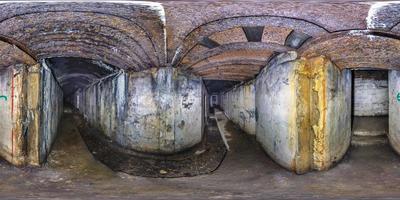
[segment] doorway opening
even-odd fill
[[[387,135],[389,130],[388,117],[389,110],[388,81],[388,70],[353,70],[352,111],[352,146],[381,145],[388,143]]]

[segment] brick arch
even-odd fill
[[[304,57],[312,57],[318,55],[324,55],[328,57],[341,69],[348,68],[367,68],[390,69],[399,69],[400,67],[399,53],[400,49],[400,36],[397,34],[389,32],[364,30],[354,30],[352,31],[339,32],[312,40],[306,45],[299,49],[300,55]]]
[[[207,65],[211,62],[225,62],[230,59],[240,62],[247,56],[264,63],[262,65],[252,66],[249,65],[249,70],[240,70],[242,77],[254,77],[258,72],[255,68],[259,69],[267,64],[270,57],[276,53],[286,52],[300,47],[306,41],[310,38],[326,34],[328,31],[321,27],[305,20],[274,16],[242,16],[222,19],[210,22],[202,25],[193,30],[187,35],[178,49],[172,61],[172,65],[178,67],[194,71],[196,74],[208,78],[205,74],[200,72],[202,67]],[[223,67],[226,71],[218,71],[217,69],[218,74],[231,74],[238,68],[234,67],[240,63],[233,63],[231,70],[226,65]],[[233,80],[241,74],[236,71],[235,77],[221,77],[221,79]],[[222,60],[218,60],[222,56],[226,57]],[[245,79],[235,79],[239,81]],[[211,71],[207,67],[207,71]]]
[[[136,71],[140,71],[155,67],[160,67],[165,66],[165,44],[163,27],[164,27],[163,21],[156,11],[149,9],[145,9],[137,11],[133,8],[144,7],[147,5],[139,5],[128,2],[126,5],[122,6],[112,3],[107,4],[87,3],[75,3],[67,4],[57,3],[53,4],[47,3],[24,3],[20,5],[14,4],[10,4],[8,8],[9,13],[0,15],[0,34],[18,41],[32,51],[33,54],[39,59],[55,57],[79,57],[83,58],[103,61],[119,68]]]

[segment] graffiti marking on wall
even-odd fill
[[[400,91],[397,95],[397,99],[399,103],[400,101]]]
[[[8,100],[7,96],[0,96],[0,101],[2,99],[6,101]]]

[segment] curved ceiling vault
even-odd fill
[[[0,9],[9,11],[0,13],[0,35],[16,40],[32,51],[39,59],[55,57],[79,57],[103,61],[119,68],[138,71],[149,68],[165,66],[164,21],[160,15],[163,7],[155,8],[137,3],[94,3],[88,2],[84,3],[1,3]]]
[[[31,66],[36,64],[36,60],[30,55],[15,45],[9,43],[5,41],[3,40],[5,39],[0,39],[0,71],[10,67],[22,64],[22,65]]]
[[[343,2],[339,3],[315,2],[268,2],[262,3],[255,1],[250,3],[236,2],[219,2],[205,6],[199,3],[195,4],[184,3],[177,7],[172,3],[167,3],[166,13],[168,17],[174,24],[167,24],[169,37],[168,49],[170,53],[168,57],[172,65],[189,71],[206,79],[211,79],[241,81],[252,79],[271,58],[278,53],[293,50],[297,51],[303,56],[325,55],[342,68],[399,68],[399,51],[398,32],[400,32],[400,3],[368,2]],[[189,9],[190,15],[185,15],[184,9]]]
[[[37,61],[45,59],[47,63],[52,69],[66,96],[83,87],[112,73],[117,69],[132,71],[140,71],[156,67],[166,67],[165,38],[165,19],[163,7],[159,3],[128,1],[119,1],[117,2],[25,2],[14,3],[0,2],[0,27],[0,35],[10,41],[15,41],[34,56]],[[17,52],[9,54],[17,58],[21,56]],[[2,50],[0,55],[13,48]]]
[[[39,2],[11,3],[0,3],[0,9],[8,12],[0,12],[0,35],[10,41],[16,41],[22,49],[29,51],[37,60],[57,57],[68,58],[81,58],[102,63],[120,69],[136,71],[168,66],[178,67],[208,79],[243,81],[253,78],[259,71],[277,53],[293,50],[297,51],[303,56],[310,56],[318,54],[326,55],[342,68],[372,67],[377,68],[398,68],[400,63],[397,55],[399,51],[400,13],[399,4],[372,2],[348,2],[339,4],[331,3],[281,2],[277,3],[255,1],[251,3],[218,1],[214,3],[206,2],[188,2],[164,1],[162,3],[127,1],[90,2],[76,3],[72,2],[48,3]],[[84,74],[78,66],[61,72],[69,73],[69,76],[60,76],[60,82],[71,85],[77,78],[82,80],[78,84],[83,84],[100,77],[88,64]]]
[[[223,19],[211,22],[198,27],[186,36],[174,57],[172,61],[172,65],[192,72],[207,79],[243,81],[253,78],[272,56],[278,53],[294,50],[298,48],[311,38],[325,34],[326,30],[314,24],[301,20],[282,17],[266,16],[238,17]]]
[[[326,56],[340,68],[365,68],[388,69],[400,69],[400,35],[395,33],[378,31],[372,31],[367,30],[363,31],[348,31],[332,34],[325,37],[317,38],[299,50],[301,56],[306,57],[310,57],[318,55],[322,55]]]

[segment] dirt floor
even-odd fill
[[[325,172],[315,172],[304,175],[296,175],[281,168],[265,155],[253,138],[242,133],[232,126],[227,129],[231,131],[229,140],[230,150],[219,169],[212,174],[183,178],[146,178],[128,175],[124,173],[115,173],[92,157],[80,136],[76,125],[70,120],[63,120],[60,130],[60,135],[57,139],[47,165],[41,168],[16,168],[0,160],[0,199],[143,199],[243,199],[247,198],[258,199],[400,199],[400,158],[387,146],[360,147],[352,148],[347,157],[333,169]]]
[[[146,177],[166,178],[187,177],[208,174],[216,170],[222,162],[227,152],[227,151],[218,129],[213,128],[217,126],[215,120],[208,120],[208,124],[205,128],[203,142],[193,148],[177,154],[167,156],[165,155],[147,155],[139,152],[129,151],[125,149],[103,135],[100,131],[90,127],[85,121],[82,115],[76,113],[64,114],[64,120],[74,120],[75,124],[79,124],[78,129],[89,150],[95,158],[103,163],[115,172],[123,172],[132,175]]]

